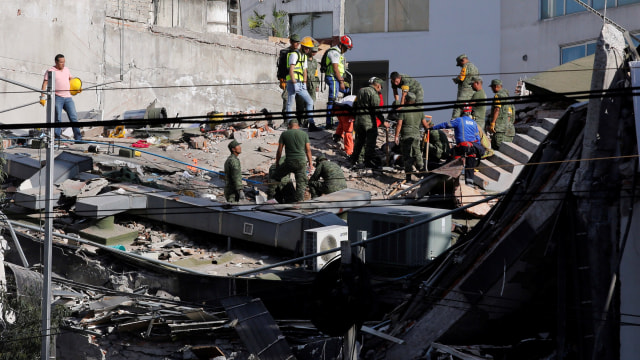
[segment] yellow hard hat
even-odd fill
[[[72,78],[70,81],[70,93],[71,95],[75,95],[81,92],[82,92],[82,82],[79,78],[75,77],[77,78]]]
[[[303,38],[300,44],[305,47],[310,48],[314,47],[315,45],[315,43],[312,37],[308,36],[307,36]]]

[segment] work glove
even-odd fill
[[[488,131],[493,134],[494,132],[495,134],[495,123],[491,123],[489,127]]]
[[[244,200],[246,199],[245,194],[243,190],[239,190],[238,192],[239,200]]]
[[[46,102],[46,96],[42,95],[41,97],[40,95],[40,99],[39,101],[42,106],[45,106]]]
[[[279,82],[279,86],[282,90],[286,89],[286,83],[285,79],[279,79],[280,83]]]

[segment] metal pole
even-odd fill
[[[355,346],[355,339],[356,331],[355,326],[348,329],[343,338],[343,344],[342,348],[343,356],[343,360],[355,360],[358,356],[354,354]],[[340,245],[341,255],[341,261],[342,265],[347,267],[351,264],[352,250],[348,240],[346,241],[342,241]]]
[[[49,135],[46,157],[46,190],[45,194],[46,198],[45,213],[45,237],[43,245],[44,249],[43,272],[42,307],[42,317],[41,360],[46,360],[50,358],[51,313],[51,288],[52,246],[53,194],[54,128],[47,129]],[[54,93],[55,85],[55,77],[52,70],[48,74],[48,80],[47,93],[48,97],[47,118],[47,123],[52,124],[55,120],[55,97]]]

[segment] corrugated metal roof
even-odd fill
[[[590,55],[585,57],[566,63],[539,74],[531,78],[524,80],[528,89],[534,92],[561,94],[569,92],[586,91],[590,91],[594,59],[594,55]],[[575,98],[569,99],[578,102],[586,100],[586,98]]]

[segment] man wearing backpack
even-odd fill
[[[331,111],[338,96],[338,91],[346,92],[346,89],[344,79],[345,65],[344,52],[353,48],[353,44],[352,39],[347,35],[345,35],[340,38],[339,44],[327,50],[321,61],[321,71],[326,73],[325,78],[325,82],[328,86],[329,91],[328,96],[327,106],[326,129],[333,129]]]
[[[277,63],[277,77],[280,83],[280,87],[283,91],[281,96],[283,101],[282,112],[283,117],[285,120],[285,127],[286,125],[286,120],[287,116],[286,112],[288,107],[288,98],[286,77],[287,77],[289,71],[289,67],[287,63],[289,53],[298,51],[300,47],[300,37],[296,34],[292,34],[290,37],[290,46],[280,51]]]
[[[307,58],[306,52],[295,51],[291,52],[287,55],[287,62],[289,69],[286,79],[287,85],[287,106],[286,110],[288,114],[292,111],[295,101],[296,95],[301,96],[305,103],[305,109],[309,124],[309,130],[314,132],[315,125],[311,113],[313,110],[313,100],[307,90],[307,82],[308,78],[307,73]],[[308,50],[314,46],[313,42],[309,36],[304,43],[299,44]]]

